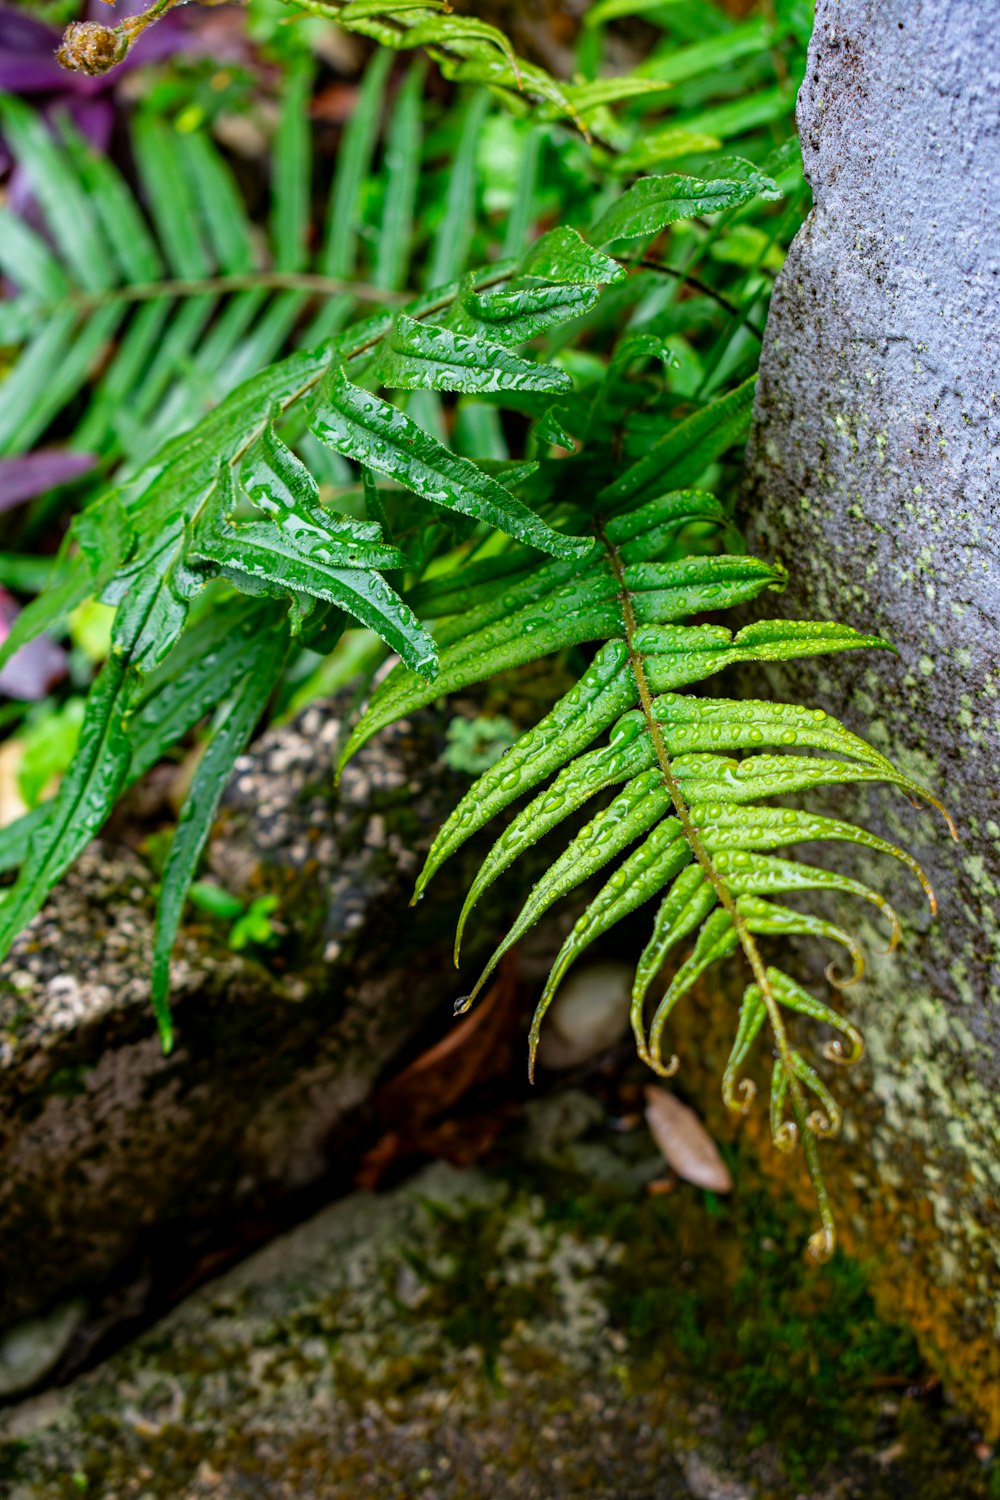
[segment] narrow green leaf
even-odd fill
[[[473,233],[476,186],[476,156],[481,128],[491,102],[486,91],[476,91],[467,102],[459,130],[459,145],[450,169],[443,216],[434,236],[425,285],[431,289],[453,280],[464,270]]]
[[[133,129],[133,141],[142,184],[158,235],[173,274],[183,279],[199,279],[210,274],[212,268],[198,229],[198,215],[191,182],[183,161],[176,131],[158,117],[143,112],[135,118]]]
[[[716,151],[721,147],[720,139],[703,131],[694,131],[683,125],[670,125],[657,130],[642,132],[636,142],[616,158],[615,167],[622,173],[646,172],[663,162],[679,157]]]
[[[804,936],[829,940],[844,946],[852,960],[852,974],[840,979],[828,968],[827,975],[830,980],[843,986],[856,982],[863,976],[865,966],[863,953],[855,940],[839,926],[812,913],[796,911],[770,903],[754,896],[745,895],[738,898],[737,907],[749,930],[757,935]],[[858,1032],[828,1007],[786,977],[786,981],[780,988],[791,992],[795,998],[785,999],[784,993],[779,994],[782,1003],[829,1024],[852,1039],[852,1061],[859,1060],[863,1049]],[[844,1056],[838,1051],[832,1060],[845,1061]]]
[[[679,968],[657,1008],[649,1029],[648,1054],[653,1067],[658,1071],[662,1069],[662,1039],[666,1024],[678,1002],[688,993],[701,975],[710,967],[735,952],[739,945],[739,936],[727,911],[717,908],[709,913],[700,929],[694,951]],[[674,1071],[672,1062],[666,1071]]]
[[[253,267],[252,229],[237,185],[228,167],[205,133],[198,131],[179,135],[176,139],[178,153],[188,177],[215,261],[220,270],[228,274],[248,272]]]
[[[766,797],[792,795],[828,785],[843,785],[861,782],[881,782],[896,779],[882,768],[823,758],[787,755],[756,755],[739,762],[709,753],[679,756],[673,763],[674,773],[681,784],[685,799],[691,804],[719,800],[740,803],[758,803]]]
[[[675,84],[731,66],[742,58],[765,52],[773,45],[773,31],[764,19],[755,19],[741,26],[728,28],[720,34],[679,49],[671,42],[660,47],[637,70],[639,74]]]
[[[715,867],[725,878],[727,887],[733,895],[770,895],[809,890],[827,890],[855,896],[875,906],[886,918],[890,926],[890,947],[896,947],[901,937],[901,924],[893,907],[880,893],[862,882],[835,871],[813,866],[804,862],[744,851],[733,853],[721,850],[714,858]]]
[[[170,1052],[174,1039],[168,1003],[170,957],[188,891],[223,793],[237,758],[243,752],[265,707],[282,668],[287,650],[287,632],[279,628],[259,639],[257,664],[235,687],[202,755],[174,834],[163,875],[157,915],[157,927],[152,966],[151,996],[164,1050]]]
[[[58,302],[68,293],[68,283],[58,260],[40,236],[5,206],[0,205],[0,269],[21,291],[49,304]]]
[[[396,291],[405,285],[413,234],[414,214],[423,142],[422,108],[425,68],[421,61],[411,66],[395,100],[388,128],[385,153],[386,188],[382,219],[376,246],[372,280],[376,286]]]
[[[121,304],[99,308],[73,337],[76,315],[70,310],[58,312],[42,321],[40,330],[18,360],[16,378],[0,409],[0,453],[24,452],[29,450],[63,408],[84,384],[104,355],[110,340],[126,314]]]
[[[108,157],[97,152],[66,120],[61,128],[69,154],[120,268],[125,282],[132,284],[152,283],[162,274],[163,262],[154,239],[129,186]]]
[[[764,588],[782,589],[788,579],[784,569],[754,557],[724,555],[691,558],[673,563],[639,563],[625,568],[626,585],[633,591],[633,607],[638,626],[655,625],[708,610],[731,608],[755,598]]]
[[[738,1080],[737,1075],[750,1053],[767,1017],[767,1009],[761,991],[755,983],[746,987],[740,1012],[736,1036],[723,1077],[722,1095],[727,1107],[738,1113],[746,1113],[756,1094],[756,1087],[751,1079]]]
[[[864,1043],[861,1033],[851,1023],[780,970],[769,968],[768,973],[776,998],[786,1007],[830,1027],[848,1042],[850,1049],[846,1049],[839,1037],[826,1045],[824,1053],[828,1060],[844,1065],[855,1065],[864,1054]],[[794,919],[803,915],[772,908],[766,914],[758,909],[767,905],[744,898],[751,911],[750,920],[762,925],[770,921],[775,910],[787,919],[787,924],[776,928],[763,926],[762,930],[789,932],[796,931],[832,939],[847,946],[855,961],[855,978],[859,978],[863,968],[863,961],[856,944],[834,924],[815,919],[812,925],[793,926]]]
[[[50,134],[42,117],[12,95],[0,94],[0,123],[15,158],[24,170],[63,260],[78,285],[92,292],[104,290],[114,283],[113,261],[89,199],[72,167],[67,153]]]
[[[913,873],[925,892],[932,912],[936,911],[936,901],[929,880],[919,863],[907,852],[867,831],[845,821],[787,808],[756,807],[746,808],[733,804],[713,804],[690,808],[691,818],[709,851],[764,851],[804,842],[832,840],[850,842],[895,858]]]
[[[303,269],[307,260],[307,240],[309,229],[312,161],[309,113],[313,71],[311,58],[300,58],[286,71],[283,83],[283,103],[274,145],[271,228],[277,269],[291,272]]]
[[[329,277],[344,278],[354,269],[360,214],[360,198],[363,182],[370,168],[377,136],[385,84],[392,65],[391,53],[376,50],[366,68],[356,104],[346,127],[338,154],[330,203],[327,233],[320,269]]]
[[[637,963],[632,994],[632,1010],[633,1026],[642,1054],[646,1049],[645,1031],[642,1025],[643,1005],[650,986],[661,970],[667,957],[676,944],[699,927],[716,905],[717,897],[700,864],[692,864],[680,874],[658,909],[652,934]]]
[[[158,599],[161,579],[143,577],[119,610],[115,620],[111,653],[89,693],[76,754],[47,810],[45,821],[38,829],[17,881],[0,908],[0,955],[6,954],[17,935],[40,909],[50,891],[101,826],[119,796],[132,758],[127,721],[137,682],[132,660],[136,646],[141,642]]]
[[[545,130],[530,122],[521,130],[521,153],[514,200],[507,218],[502,253],[505,258],[519,255],[536,217],[536,200],[539,176],[547,137]]]
[[[761,750],[766,747],[807,747],[849,756],[885,771],[893,771],[890,763],[863,740],[844,729],[836,719],[822,711],[801,705],[749,699],[743,700],[711,699],[666,693],[654,700],[654,713],[663,730],[671,757],[697,751]]]
[[[565,372],[521,358],[502,346],[483,339],[467,337],[399,314],[394,322],[392,332],[382,346],[378,367],[379,380],[385,386],[396,389],[427,389],[457,391],[472,394],[492,392],[525,391],[559,392],[572,389],[572,380]]]
[[[394,478],[424,499],[480,520],[557,556],[583,556],[592,546],[592,538],[568,537],[552,530],[526,506],[469,461],[449,451],[398,409],[351,384],[340,369],[330,373],[310,426],[315,436],[347,457]]]

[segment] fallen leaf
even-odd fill
[[[443,1117],[474,1087],[500,1072],[505,1072],[509,1064],[508,1043],[518,1026],[517,988],[513,968],[507,966],[473,1008],[436,1043],[379,1089],[375,1101],[378,1116],[386,1126],[412,1129]]]
[[[474,1008],[439,1041],[378,1089],[373,1103],[384,1132],[362,1158],[354,1178],[357,1188],[373,1191],[397,1162],[418,1155],[442,1159],[461,1167],[472,1165],[486,1155],[518,1107],[501,1097],[487,1108],[469,1112],[468,1101],[483,1102],[483,1084],[511,1075],[512,1043],[518,1031],[521,1012],[516,960],[509,956],[494,982]]]
[[[733,1187],[731,1175],[713,1140],[696,1114],[673,1095],[658,1087],[649,1084],[645,1090],[647,1123],[654,1140],[668,1164],[679,1177],[693,1184],[718,1193],[730,1193]]]

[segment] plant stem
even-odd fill
[[[88,313],[107,305],[122,302],[148,302],[164,298],[209,295],[227,295],[235,292],[260,289],[302,291],[324,296],[351,295],[359,301],[403,304],[410,294],[393,292],[365,284],[346,281],[316,273],[298,272],[260,271],[187,280],[169,280],[114,288],[96,293],[80,292],[72,294],[67,300],[71,306]]]
[[[328,366],[320,370],[284,399],[279,408],[279,414],[283,414],[318,385],[327,374]],[[454,302],[457,292],[451,292],[411,314],[415,320],[421,320],[444,310]],[[385,336],[385,330],[373,335],[342,355],[344,363],[359,357],[375,347]],[[230,459],[231,466],[235,466],[261,434],[266,425],[266,421],[256,427]],[[514,272],[512,268],[476,284],[478,289],[488,289],[510,279]]]
[[[633,266],[658,272],[674,278],[699,291],[713,300],[733,317],[741,318],[745,316],[737,304],[704,281],[687,273],[683,270],[662,263],[651,257],[643,257],[632,262]],[[745,320],[747,329],[761,342],[764,334],[746,316]]]

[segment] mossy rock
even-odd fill
[[[792,1208],[779,1209],[732,1155],[738,1192],[729,1204],[682,1184],[666,1197],[648,1195],[642,1181],[662,1169],[646,1130],[615,1131],[591,1098],[555,1094],[533,1106],[519,1141],[508,1143],[504,1170],[463,1172],[437,1164],[390,1194],[346,1198],[207,1287],[93,1374],[9,1411],[0,1427],[0,1466],[11,1500],[69,1500],[82,1494],[106,1500],[239,1500],[248,1495],[314,1500],[569,1500],[584,1495],[616,1500],[886,1500],[904,1494],[931,1500],[989,1500],[994,1477],[975,1449],[976,1434],[936,1397],[920,1394],[924,1371],[912,1336],[879,1320],[858,1268],[841,1257],[826,1271],[805,1268],[795,1243],[802,1227]]]
[[[230,950],[225,925],[190,907],[172,971],[177,1044],[170,1057],[162,1054],[148,1000],[156,879],[146,860],[111,834],[90,846],[0,968],[0,1234],[5,1248],[0,1286],[0,1331],[74,1298],[89,1301],[91,1331],[141,1311],[149,1287],[197,1261],[245,1219],[252,1242],[314,1183],[341,1184],[374,1081],[436,1008],[448,1008],[447,973],[453,919],[468,866],[447,872],[417,915],[407,908],[414,874],[432,834],[467,782],[440,763],[448,715],[429,712],[388,732],[356,758],[336,789],[331,766],[346,702],[310,706],[294,723],[272,730],[239,763],[211,843],[207,863],[223,887],[246,900],[271,892],[278,897],[276,946]]]

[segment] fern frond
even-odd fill
[[[605,792],[611,792],[536,884],[460,1010],[471,1004],[503,955],[557,902],[610,865],[618,865],[589,902],[556,956],[529,1033],[532,1071],[542,1020],[566,972],[592,942],[646,902],[660,897],[652,934],[636,968],[630,1016],[641,1058],[666,1077],[679,1065],[662,1054],[670,1014],[706,970],[741,949],[751,973],[724,1086],[726,1102],[741,1111],[749,1105],[754,1086],[739,1073],[766,1020],[776,1054],[772,1099],[774,1140],[781,1150],[801,1141],[822,1214],[810,1251],[821,1260],[832,1252],[835,1231],[816,1146],[840,1127],[840,1110],[823,1080],[788,1039],[786,1012],[800,1013],[838,1033],[823,1055],[842,1064],[859,1060],[863,1042],[851,1023],[761,956],[758,938],[794,933],[838,944],[851,959],[846,984],[864,972],[857,940],[821,916],[764,899],[812,889],[851,892],[880,908],[890,924],[890,946],[899,940],[899,918],[877,890],[780,854],[800,843],[845,841],[898,860],[915,875],[934,911],[935,897],[924,871],[907,852],[849,822],[766,801],[829,786],[881,781],[940,808],[937,798],[822,710],[791,704],[695,697],[681,691],[729,666],[868,648],[892,648],[882,639],[825,622],[760,621],[733,634],[720,625],[679,623],[702,612],[729,609],[785,585],[784,569],[741,554],[691,555],[685,537],[692,525],[724,537],[728,522],[712,496],[686,490],[647,501],[645,481],[610,487],[619,507],[602,515],[602,496],[595,498],[594,551],[582,564],[527,569],[515,548],[438,592],[440,667],[433,689],[399,667],[380,684],[344,752],[347,759],[373,732],[444,691],[454,693],[498,671],[586,641],[602,643],[580,682],[478,779],[440,830],[417,880],[417,900],[436,871],[472,835],[530,791],[536,793],[504,829],[480,867],[459,917],[455,959],[470,912],[485,891],[525,850]],[[686,937],[696,941],[646,1020],[646,1000],[667,959]],[[724,447],[730,440],[729,413],[721,402],[714,433]],[[434,585],[422,594],[423,613],[435,613]]]

